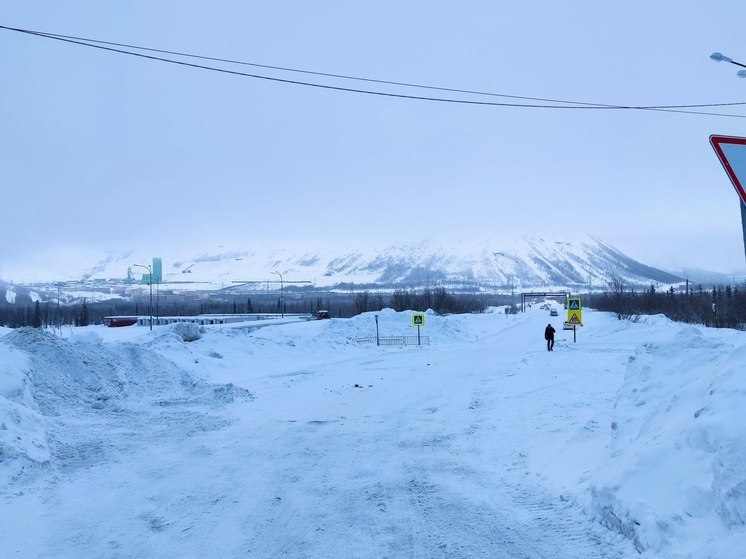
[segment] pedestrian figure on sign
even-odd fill
[[[547,347],[548,351],[553,351],[555,330],[550,323],[548,324],[545,330],[545,338],[547,342]]]

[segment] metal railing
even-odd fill
[[[377,338],[375,336],[371,337],[354,338],[353,341],[360,344],[370,344],[382,346],[397,346],[401,347],[411,345],[430,345],[429,336],[404,336],[382,337]]]

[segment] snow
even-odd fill
[[[505,315],[502,308],[478,315],[428,316],[421,334],[429,336],[430,346],[380,347],[356,344],[354,338],[376,336],[373,312],[352,318],[282,324],[251,331],[249,325],[209,326],[186,332],[177,327],[74,328],[65,339],[34,329],[0,330],[0,496],[4,512],[0,530],[0,555],[11,557],[364,557],[677,558],[741,558],[746,540],[746,435],[742,429],[746,333],[689,326],[655,316],[631,322],[585,308],[577,338],[536,306],[525,314]],[[412,336],[411,313],[378,312],[380,336]],[[557,327],[555,351],[547,353],[542,331],[549,320]]]

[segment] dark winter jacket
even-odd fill
[[[550,325],[548,325],[545,330],[545,340],[549,340],[554,338],[555,329]]]

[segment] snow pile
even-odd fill
[[[17,479],[32,464],[50,466],[59,472],[85,468],[114,459],[119,442],[112,439],[111,432],[126,432],[131,430],[168,429],[175,421],[187,426],[195,422],[194,412],[178,418],[163,413],[161,408],[185,403],[193,407],[201,404],[213,409],[235,401],[253,398],[249,391],[232,385],[215,385],[193,377],[166,358],[142,346],[130,343],[107,344],[95,331],[80,329],[68,339],[60,339],[41,330],[24,328],[12,332],[0,339],[0,460],[3,467],[0,488]],[[182,346],[186,343],[173,333],[165,334]],[[204,428],[205,418],[199,418],[198,424]]]
[[[746,348],[742,334],[675,325],[659,340],[640,345],[634,355],[630,356],[623,384],[619,391],[612,424],[612,452],[609,462],[600,469],[592,488],[596,513],[608,525],[632,538],[639,551],[648,550],[655,557],[665,550],[700,557],[727,557],[735,545],[746,546],[746,437],[743,402],[746,395]]]
[[[168,329],[176,334],[185,342],[191,342],[199,339],[204,331],[204,328],[197,324],[184,322],[179,322],[168,326],[167,329]]]
[[[425,325],[419,328],[421,337],[427,336],[429,342],[433,345],[475,343],[485,336],[492,335],[507,323],[496,322],[493,313],[475,314],[462,314],[439,316],[432,310],[426,310],[425,315]],[[330,328],[336,335],[339,342],[371,337],[375,338],[377,332],[380,337],[416,337],[419,329],[412,324],[411,317],[414,311],[397,312],[389,308],[376,312],[366,312],[347,320],[331,320]],[[501,308],[494,311],[499,316],[505,312]],[[376,326],[376,315],[378,319]]]
[[[16,479],[26,471],[47,463],[51,457],[47,441],[46,424],[36,404],[30,380],[30,369],[28,355],[13,348],[0,344],[0,487],[7,481]]]

